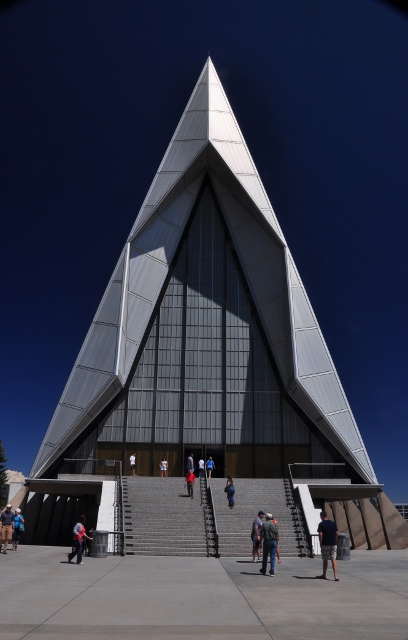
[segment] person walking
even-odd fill
[[[336,558],[337,552],[337,541],[338,531],[336,523],[328,519],[327,512],[325,511],[320,512],[321,521],[318,526],[319,541],[321,546],[323,565],[323,574],[316,577],[323,579],[327,579],[326,576],[328,565],[328,560],[331,560],[335,581],[339,581],[337,570],[337,562]]]
[[[193,454],[191,453],[189,457],[188,455],[186,469],[187,467],[187,472],[191,471],[194,472],[194,465]]]
[[[199,478],[204,478],[205,476],[205,463],[202,457],[201,457],[198,463],[199,473]]]
[[[12,535],[13,550],[17,550],[18,546],[21,536],[21,532],[24,531],[24,518],[21,513],[21,509],[16,508],[15,512],[14,521],[14,527]]]
[[[136,452],[133,452],[130,457],[129,459],[131,470],[131,475],[135,476],[136,456]]]
[[[252,551],[253,563],[257,558],[257,562],[261,562],[260,551],[261,548],[260,543],[260,533],[262,525],[262,522],[266,514],[262,511],[259,511],[257,517],[253,521],[251,533],[252,547]]]
[[[209,478],[213,477],[212,476],[212,471],[216,470],[215,469],[215,465],[213,460],[211,456],[210,456],[206,462],[207,476]]]
[[[78,523],[74,526],[73,531],[74,536],[73,541],[72,552],[67,554],[69,564],[72,563],[72,559],[77,555],[77,565],[83,565],[82,558],[82,547],[84,538],[91,540],[93,539],[86,534],[84,523],[85,524],[86,519],[85,515],[80,515]]]
[[[231,510],[234,506],[235,494],[235,488],[231,476],[227,476],[227,482],[225,487],[224,490],[227,494],[228,503]]]
[[[161,478],[162,477],[167,477],[168,464],[166,458],[167,457],[163,457],[160,463]]]
[[[192,500],[193,498],[193,494],[195,478],[194,472],[191,470],[187,472],[185,479],[186,479],[188,495]]]
[[[7,504],[6,508],[1,514],[1,534],[0,549],[3,544],[3,549],[2,553],[7,555],[7,550],[8,544],[12,539],[13,532],[14,526],[14,519],[15,515],[12,511],[12,504]]]
[[[272,578],[274,576],[275,560],[276,550],[279,539],[278,530],[277,526],[272,521],[273,517],[271,513],[265,513],[265,522],[262,523],[261,530],[260,543],[263,547],[263,552],[262,567],[259,571],[264,575],[266,575],[266,570],[268,559],[268,555],[270,555],[270,570],[269,574]]]

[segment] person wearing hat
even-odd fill
[[[262,525],[262,521],[266,515],[263,511],[259,511],[257,517],[253,521],[251,536],[253,546],[252,550],[253,562],[258,561],[256,562],[261,562],[260,553],[260,548],[261,550],[260,541],[260,533]]]
[[[7,504],[6,508],[1,514],[1,522],[2,526],[1,531],[1,537],[0,546],[3,545],[3,554],[7,554],[8,542],[12,540],[12,536],[14,525],[14,514],[11,510],[13,505]]]
[[[21,535],[21,531],[24,531],[24,518],[19,507],[15,509],[14,524],[14,529],[12,534],[13,550],[17,550],[18,544],[20,540]]]
[[[270,555],[271,562],[269,575],[273,578],[274,574],[275,560],[276,550],[279,538],[277,525],[273,521],[272,523],[273,517],[271,513],[265,513],[265,522],[262,524],[260,540],[263,545],[263,554],[262,567],[259,571],[265,576],[268,559],[268,555]]]

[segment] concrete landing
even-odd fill
[[[116,633],[123,639],[160,640],[194,639],[199,640],[242,640],[253,637],[257,640],[313,639],[350,640],[375,639],[408,640],[408,551],[352,552],[352,561],[340,563],[340,582],[318,580],[313,577],[321,572],[321,559],[284,558],[282,565],[277,565],[275,578],[264,577],[259,572],[259,565],[240,558],[222,559],[130,556],[101,559],[85,558],[83,566],[68,565],[63,549],[54,547],[21,547],[19,551],[0,556],[0,640],[72,640],[106,640]]]

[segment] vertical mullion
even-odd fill
[[[160,322],[160,307],[157,314],[156,323],[156,329],[155,352],[155,364],[154,368],[153,391],[153,396],[152,419],[152,428],[151,441],[152,445],[151,454],[151,475],[154,475],[154,455],[156,435],[156,424],[157,402],[157,389],[158,367],[159,344]]]
[[[253,476],[256,477],[256,423],[255,400],[255,364],[254,351],[255,347],[254,328],[254,320],[252,310],[251,312],[251,325],[250,338],[251,360],[251,365],[252,373],[251,371],[252,391],[252,443],[253,465]]]
[[[226,316],[227,306],[227,238],[224,232],[224,240],[223,245],[224,249],[223,264],[224,271],[223,284],[224,289],[222,298],[223,302],[222,313],[222,387],[222,430],[221,441],[225,448],[226,447],[227,439],[227,425],[226,416],[227,404],[226,400],[227,394],[227,364],[226,362],[227,342]],[[224,468],[226,464],[226,457],[224,454]],[[225,474],[225,468],[224,470],[224,476]]]
[[[122,465],[123,475],[125,474],[126,464],[126,454],[127,437],[128,421],[128,408],[129,394],[130,392],[128,387],[125,394],[124,412],[123,431],[123,442],[122,461]]]
[[[187,280],[188,274],[189,244],[189,236],[187,236],[186,243],[185,260],[183,278],[183,296],[182,319],[182,339],[180,381],[180,402],[179,425],[179,443],[184,443],[184,421],[185,399],[185,374],[186,352],[186,338],[187,298],[188,284]],[[184,446],[183,448],[183,465],[184,463]]]

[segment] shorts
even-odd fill
[[[11,541],[12,539],[13,525],[3,525],[1,531],[1,539],[7,541]]]
[[[135,469],[135,465],[131,465],[131,470],[134,470]]]
[[[325,560],[331,560],[336,559],[337,551],[337,545],[332,546],[330,545],[322,545],[321,547],[322,555],[322,559]]]
[[[252,541],[253,543],[253,549],[258,550],[260,546],[260,539],[259,539],[255,536]]]

